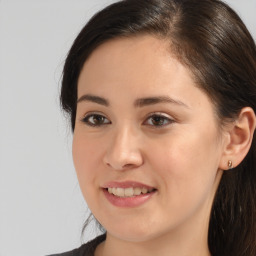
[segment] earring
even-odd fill
[[[228,162],[228,168],[230,171],[233,167],[232,161],[230,159]]]

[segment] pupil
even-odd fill
[[[163,118],[159,116],[155,116],[153,119],[154,126],[155,125],[162,125],[163,123]]]
[[[93,121],[94,119],[94,123],[98,123],[97,124],[105,122],[104,121],[104,120],[102,116],[96,116],[98,115],[94,116]]]

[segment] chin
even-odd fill
[[[137,243],[146,242],[157,238],[158,237],[162,236],[165,232],[159,232],[159,229],[158,231],[153,229],[152,225],[148,224],[142,225],[144,226],[138,225],[133,226],[128,224],[127,226],[124,225],[120,225],[114,229],[113,225],[110,229],[106,229],[108,234],[118,239],[129,242],[133,242]]]

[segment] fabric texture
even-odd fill
[[[71,251],[66,252],[64,253],[48,255],[49,256],[94,256],[94,253],[97,246],[106,239],[106,234],[102,234],[104,235],[99,236],[83,245],[82,246]]]

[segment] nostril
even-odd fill
[[[143,157],[141,152],[139,149],[135,148],[129,148],[125,150],[120,150],[122,149],[117,150],[117,148],[110,148],[105,154],[103,160],[104,164],[109,167],[113,168],[115,170],[124,170],[134,168],[142,165],[144,161],[143,162]]]
[[[130,168],[134,167],[134,164],[125,164],[123,167],[123,169]]]

